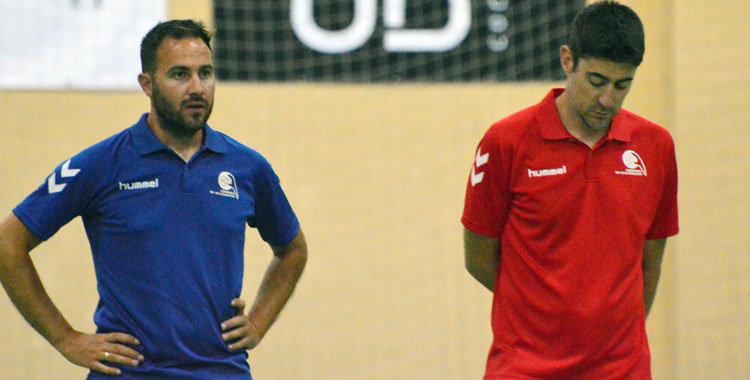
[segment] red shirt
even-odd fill
[[[472,232],[501,240],[501,259],[494,292],[492,318],[494,338],[489,355],[485,379],[650,379],[650,357],[646,335],[643,295],[642,248],[646,239],[664,239],[677,233],[677,172],[673,140],[665,129],[625,110],[616,115],[607,136],[591,149],[568,133],[558,115],[554,99],[564,91],[555,88],[540,103],[493,124],[480,142],[468,184],[462,223]]]

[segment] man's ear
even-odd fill
[[[560,59],[562,68],[567,75],[569,75],[573,72],[575,64],[574,63],[573,54],[571,50],[568,45],[563,45],[560,49]]]
[[[138,76],[138,80],[139,84],[141,87],[143,92],[150,98],[152,97],[153,89],[153,81],[151,75],[146,73],[140,73]]]

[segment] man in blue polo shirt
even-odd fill
[[[246,350],[257,346],[292,293],[305,265],[307,256],[305,240],[297,220],[269,163],[258,153],[206,125],[212,109],[215,84],[209,34],[199,22],[176,20],[158,24],[146,35],[141,46],[142,72],[137,79],[151,102],[151,110],[133,126],[65,161],[0,224],[0,280],[19,311],[27,321],[72,363],[91,369],[89,380],[119,375],[127,379],[251,379]],[[98,332],[89,334],[73,330],[46,293],[28,254],[33,248],[80,214],[91,246],[100,298],[94,317]],[[241,296],[245,224],[258,229],[262,238],[271,246],[274,255],[249,313]]]

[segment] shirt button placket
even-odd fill
[[[596,171],[597,173],[596,167],[594,150],[590,150],[587,155],[585,167],[585,176],[586,180],[590,182],[595,181],[597,176]]]
[[[181,183],[180,188],[181,192],[186,193],[194,193],[194,187],[191,178],[192,176],[190,170],[189,164],[185,164],[182,171],[181,178]]]

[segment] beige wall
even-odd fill
[[[750,377],[750,249],[750,123],[748,94],[750,87],[750,46],[748,42],[750,3],[739,0],[708,2],[693,0],[675,2],[674,17],[674,81],[675,115],[681,180],[680,197],[682,232],[677,244],[678,254],[675,258],[676,313],[675,378],[716,379],[737,379]]]
[[[489,325],[490,296],[463,269],[459,222],[465,184],[476,143],[491,122],[542,98],[552,83],[497,85],[310,85],[220,84],[211,125],[262,152],[274,166],[300,218],[309,241],[310,262],[295,296],[262,344],[251,353],[250,363],[258,379],[480,379],[491,336]],[[749,30],[742,19],[749,7],[739,0],[724,2],[713,11],[696,0],[657,2],[625,1],[641,14],[647,31],[647,54],[626,107],[666,126],[676,138],[680,171],[681,234],[669,243],[661,287],[648,325],[655,379],[738,379],[750,372],[750,349],[750,260],[748,254],[748,186],[749,141],[746,90],[750,85],[750,74],[743,63],[750,61],[745,36]],[[132,124],[149,105],[142,93],[0,92],[0,179],[0,209],[8,211],[41,183],[55,166],[82,149]],[[75,220],[32,254],[51,297],[76,329],[93,331],[92,315],[97,299],[90,254],[80,220]],[[0,379],[84,378],[86,371],[69,364],[25,323],[5,296],[0,296]],[[249,229],[244,298],[252,298],[271,253]],[[211,10],[203,0],[173,2],[173,15],[201,17]]]

